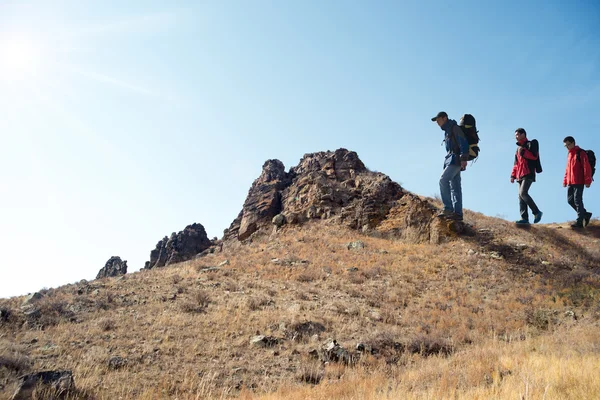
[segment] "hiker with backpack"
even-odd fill
[[[536,179],[536,173],[542,172],[541,164],[539,156],[539,146],[538,141],[534,139],[529,142],[526,131],[522,128],[518,128],[515,132],[516,143],[518,147],[515,156],[514,164],[511,175],[510,181],[512,184],[516,180],[519,185],[520,220],[516,221],[516,225],[529,225],[528,207],[530,208],[534,216],[534,223],[540,222],[543,214],[539,209],[529,194],[529,190],[532,184]]]
[[[587,212],[583,203],[583,196],[584,186],[589,188],[592,182],[595,169],[595,155],[593,151],[589,150],[584,150],[575,144],[575,139],[571,136],[566,136],[563,141],[564,145],[568,152],[566,171],[563,182],[563,187],[568,187],[567,195],[568,203],[577,213],[577,219],[575,223],[570,226],[573,228],[582,228],[588,225],[592,216],[592,212]]]
[[[434,117],[430,120],[437,122],[438,126],[445,132],[444,141],[447,153],[444,162],[444,169],[439,181],[441,197],[444,206],[444,210],[438,214],[438,217],[461,221],[463,220],[461,178],[460,173],[466,169],[467,161],[469,158],[469,145],[464,133],[455,120],[449,119],[446,112],[441,111]]]

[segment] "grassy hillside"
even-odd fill
[[[270,235],[255,235],[249,243],[226,246],[224,252],[172,266],[42,291],[43,297],[22,309],[23,297],[0,300],[4,315],[0,330],[0,398],[11,398],[18,374],[49,369],[73,370],[77,390],[70,398],[111,399],[194,399],[236,397],[247,399],[341,399],[454,398],[593,399],[600,390],[600,223],[596,219],[586,230],[573,231],[566,225],[541,225],[522,230],[505,221],[468,211],[465,219],[475,227],[473,236],[462,236],[442,245],[414,245],[391,239],[368,236],[320,221],[300,227],[288,227]],[[333,339],[346,351],[339,361],[320,348]],[[348,243],[360,240],[365,247],[349,248]],[[266,335],[257,345],[250,342],[256,335]]]

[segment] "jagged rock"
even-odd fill
[[[305,154],[298,165],[286,172],[280,160],[268,160],[263,166],[262,174],[252,184],[242,209],[236,218],[224,232],[224,241],[229,243],[234,239],[243,241],[256,232],[273,224],[301,224],[313,219],[324,219],[366,232],[377,231],[414,242],[441,242],[446,237],[462,232],[463,224],[453,221],[445,221],[435,218],[436,208],[428,201],[405,191],[385,174],[369,171],[354,152],[343,149],[333,151]]]
[[[38,292],[34,292],[26,296],[22,302],[22,306],[24,306],[36,303],[39,300],[44,296]]]
[[[204,228],[200,223],[195,223],[187,226],[184,230],[177,233],[172,233],[170,238],[165,237],[157,243],[156,248],[150,252],[150,261],[146,262],[144,269],[151,269],[157,267],[162,267],[192,259],[197,255],[207,249],[213,244],[208,238]]]
[[[125,275],[127,272],[127,261],[125,260],[122,261],[120,257],[114,256],[108,260],[103,268],[97,273],[96,279],[107,277],[112,277],[121,275]]]
[[[285,168],[282,162],[278,160],[267,160],[263,166],[261,175],[253,182],[243,206],[242,210],[238,216],[224,234],[225,239],[235,237],[241,240],[245,240],[261,226],[267,223],[281,211],[281,193],[291,182],[289,174],[285,173]]]
[[[19,384],[11,399],[12,400],[28,400],[33,398],[34,389],[38,388],[42,390],[48,389],[53,391],[53,398],[62,398],[67,396],[68,392],[75,389],[75,384],[71,371],[42,371],[21,376],[19,379]]]

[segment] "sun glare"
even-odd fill
[[[39,42],[26,37],[8,37],[4,38],[0,38],[0,79],[9,82],[34,79],[39,76],[43,69],[44,60],[43,59],[43,49]]]

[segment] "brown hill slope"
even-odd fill
[[[476,234],[439,244],[419,243],[366,235],[328,220],[307,221],[302,225],[288,225],[273,233],[255,232],[247,243],[233,242],[220,253],[167,267],[46,290],[39,299],[12,298],[0,300],[0,398],[11,398],[19,374],[43,370],[71,370],[77,387],[69,398],[112,399],[188,399],[239,396],[246,398],[513,398],[592,398],[599,392],[600,314],[600,223],[594,220],[587,230],[576,232],[559,225],[537,225],[523,231],[504,221],[468,211],[466,217]],[[322,348],[335,339],[340,347]]]

